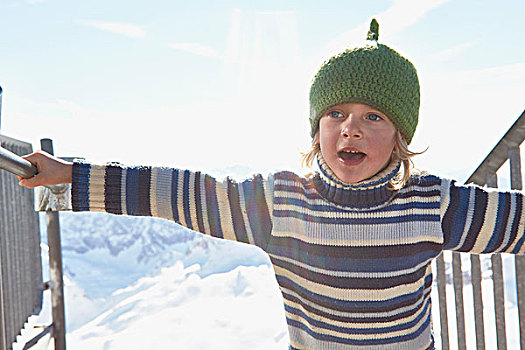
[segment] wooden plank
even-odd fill
[[[491,258],[492,268],[493,291],[496,325],[496,329],[498,349],[506,349],[506,334],[505,325],[504,286],[503,277],[502,260],[500,254],[492,254]],[[497,188],[498,186],[497,173],[487,175],[487,186],[493,188]]]
[[[466,350],[466,341],[465,318],[464,313],[463,290],[463,281],[461,263],[461,253],[454,252],[452,253],[453,261],[453,280],[455,297],[457,329],[458,347],[459,350]]]
[[[446,288],[446,271],[444,259],[442,251],[436,259],[437,283],[438,295],[439,303],[440,321],[442,349],[447,350],[450,348],[449,338],[448,319],[447,307]]]
[[[465,183],[473,183],[481,185],[484,185],[488,174],[494,174],[505,162],[508,158],[509,154],[509,150],[518,147],[525,139],[525,110],[516,121],[498,143],[487,156]]]
[[[491,257],[493,275],[492,275],[494,294],[494,301],[496,321],[496,329],[498,349],[506,349],[506,333],[505,324],[504,287],[503,276],[502,259],[500,254],[493,254]]]
[[[480,259],[479,255],[475,254],[471,254],[470,258],[471,262],[471,280],[473,291],[474,315],[475,319],[476,341],[476,345],[477,349],[485,349],[484,324],[483,309],[482,286],[481,287],[482,277]]]
[[[525,256],[521,255],[517,255],[515,258],[515,270],[517,303],[519,319],[520,341],[520,349],[525,350],[525,273]],[[522,190],[522,177],[521,164],[520,147],[515,147],[510,149],[509,153],[511,184],[511,188],[515,190]]]

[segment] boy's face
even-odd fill
[[[355,183],[370,178],[380,171],[389,163],[394,146],[396,128],[384,114],[369,106],[361,104],[351,103],[336,106],[330,109],[320,118],[318,136],[322,156],[330,168],[340,180],[346,183]]]

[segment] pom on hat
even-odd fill
[[[314,137],[318,128],[319,120],[327,110],[337,105],[348,103],[359,103],[368,105],[385,114],[392,122],[405,138],[409,145],[411,141],[417,125],[420,101],[420,93],[417,72],[412,63],[395,51],[385,45],[376,43],[379,37],[379,26],[377,21],[373,18],[367,36],[367,43],[363,46],[349,49],[331,58],[323,64],[314,78],[310,90],[310,112],[311,136]]]
[[[379,25],[376,19],[372,19],[370,26],[370,30],[368,31],[367,40],[371,40],[378,41],[379,35]]]

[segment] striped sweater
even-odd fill
[[[516,192],[500,192],[473,186],[462,186],[453,181],[430,175],[413,176],[401,190],[389,190],[389,182],[399,170],[399,164],[392,164],[373,178],[354,185],[340,184],[323,164],[314,176],[306,178],[290,172],[278,172],[264,178],[260,174],[241,182],[230,180],[218,181],[207,175],[186,170],[150,167],[126,167],[116,164],[100,166],[76,162],[73,169],[72,204],[75,211],[103,211],[116,214],[151,216],[172,220],[191,229],[213,236],[256,245],[269,255],[282,293],[292,349],[420,349],[433,348],[430,295],[432,282],[431,261],[444,249],[476,253],[502,252],[519,253],[523,251],[525,216],[522,193]]]

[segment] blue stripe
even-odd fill
[[[523,245],[525,240],[525,235],[523,236],[521,236],[512,252],[514,254],[518,254],[522,248]]]
[[[481,229],[485,221],[486,216],[487,204],[488,197],[487,193],[478,187],[473,188],[475,192],[474,201],[474,211],[475,215],[472,220],[472,222],[467,234],[465,241],[458,251],[466,252],[470,252],[478,238]]]
[[[307,332],[311,336],[316,339],[328,342],[338,343],[350,345],[371,346],[377,345],[396,344],[402,345],[402,343],[416,338],[422,334],[430,324],[430,318],[429,316],[415,332],[401,336],[385,338],[386,339],[368,339],[364,340],[346,339],[329,335],[316,332],[312,330],[307,326],[293,319],[286,319],[289,325]]]
[[[523,200],[523,196],[521,195],[516,195],[515,200],[516,198],[516,211],[514,215],[514,218],[512,226],[512,232],[511,239],[508,245],[510,248],[510,246],[515,240],[518,233],[522,235],[517,244],[512,251],[512,253],[517,254],[520,250],[523,244],[524,238],[525,240],[525,235],[523,235],[523,232],[518,232],[519,224],[521,216],[522,210]]]
[[[497,213],[494,230],[490,239],[486,247],[483,252],[484,253],[494,252],[499,248],[504,237],[508,219],[510,207],[510,193],[499,193],[498,198],[498,202]]]
[[[313,204],[305,200],[296,198],[284,197],[278,197],[274,198],[274,205],[292,205],[298,207],[299,210],[304,209],[320,212],[341,213],[349,214],[347,209],[340,208],[334,205],[326,204]],[[406,203],[394,204],[384,208],[377,212],[385,213],[388,212],[396,212],[414,209],[439,209],[441,204],[439,201],[427,202],[422,202],[413,201]]]
[[[122,214],[122,198],[121,194],[122,168],[117,165],[107,165],[105,171],[105,210],[110,213],[117,214]]]
[[[147,167],[139,166],[138,169],[138,181],[137,198],[138,202],[137,204],[140,217],[141,216],[152,216],[151,211],[150,199],[151,183],[151,167]]]
[[[416,214],[402,215],[391,217],[378,218],[376,217],[357,217],[351,218],[323,217],[319,217],[304,213],[292,210],[280,210],[274,207],[274,216],[278,217],[287,218],[291,217],[314,223],[348,225],[359,225],[382,224],[390,224],[404,222],[440,222],[440,214]]]
[[[267,250],[276,256],[286,257],[302,263],[312,267],[322,268],[332,271],[364,273],[377,272],[394,272],[411,268],[423,262],[428,262],[437,256],[441,250],[424,250],[414,255],[410,255],[398,257],[381,258],[383,250],[378,249],[378,257],[370,258],[356,259],[341,257],[333,257],[322,255],[317,255],[313,252],[309,251],[297,251],[292,248],[279,247],[272,244]],[[388,245],[383,251],[388,252]]]
[[[201,176],[202,176],[200,172],[195,172],[194,175],[194,196],[196,212],[196,217],[198,232],[205,233],[206,233],[205,230],[203,218],[203,211],[201,202],[202,198],[201,190]]]
[[[310,290],[304,288],[292,280],[286,277],[276,273],[276,276],[279,286],[295,291],[304,298],[318,305],[323,305],[332,309],[348,312],[364,312],[365,309],[368,312],[383,312],[389,310],[395,310],[405,305],[410,305],[421,299],[424,294],[425,286],[422,286],[414,292],[397,296],[393,298],[377,301],[373,301],[369,300],[365,301],[345,300],[337,299],[315,293]]]
[[[317,271],[297,265],[292,262],[281,260],[272,256],[272,261],[273,265],[292,272],[296,275],[304,279],[318,283],[329,285],[334,288],[347,289],[358,289],[375,290],[391,288],[397,286],[415,283],[423,279],[426,274],[426,266],[424,265],[413,271],[393,276],[377,276],[377,274],[368,274],[360,276],[337,276]]]
[[[354,328],[337,326],[311,318],[301,310],[285,304],[285,310],[291,313],[299,316],[305,319],[308,324],[321,328],[347,334],[363,335],[378,334],[378,335],[405,330],[414,326],[424,317],[430,305],[430,299],[428,298],[425,303],[420,309],[420,313],[411,321],[403,323],[397,323],[393,326],[381,327],[379,322],[370,327],[364,328]],[[430,318],[430,312],[427,316],[427,318]]]
[[[84,163],[75,161],[73,165],[72,172],[72,188],[71,192],[72,210],[75,211],[90,211],[89,198],[89,185],[91,165]]]
[[[138,204],[138,196],[139,172],[137,167],[128,167],[126,174],[126,204],[127,214],[136,216],[140,215]]]
[[[172,179],[171,196],[171,200],[172,212],[173,220],[178,223],[180,223],[180,221],[178,213],[178,180],[179,170],[173,168],[172,173]]]
[[[358,322],[363,324],[366,323],[374,324],[379,323],[392,322],[412,316],[417,313],[423,304],[424,301],[430,299],[430,289],[426,290],[424,295],[411,305],[403,310],[402,311],[396,310],[387,314],[379,315],[373,312],[367,312],[370,310],[365,310],[361,312],[357,312],[344,315],[337,315],[332,312],[329,306],[324,308],[324,310],[315,307],[304,303],[305,299],[300,297],[286,293],[282,293],[285,303],[294,303],[301,304],[306,311],[320,316],[330,320],[335,323],[337,322],[352,323]]]
[[[184,171],[183,180],[183,207],[184,217],[188,228],[193,230],[193,227],[191,219],[190,206],[190,195],[189,191],[190,183],[190,171],[186,170]]]
[[[444,216],[442,226],[445,236],[445,244],[444,249],[449,249],[457,247],[461,241],[466,220],[466,215],[468,211],[471,187],[467,187],[459,188],[454,186],[453,182],[450,187],[450,203]]]
[[[265,250],[267,246],[272,227],[271,221],[264,195],[264,190],[262,185],[263,181],[260,175],[250,180],[246,181],[241,184],[243,188],[246,206],[246,212],[251,229],[253,233],[255,244]]]

